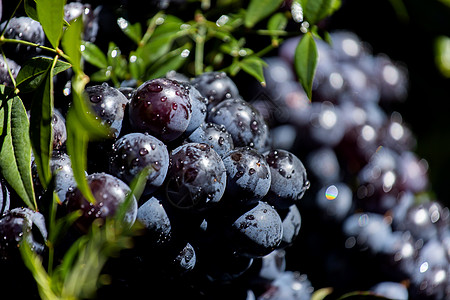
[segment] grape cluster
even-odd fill
[[[338,30],[330,33],[332,44],[317,40],[319,59],[316,76],[314,80],[312,102],[309,102],[294,73],[294,57],[299,38],[291,38],[281,46],[277,55],[265,58],[268,65],[265,70],[266,88],[256,87],[259,91],[251,103],[258,107],[272,128],[274,143],[295,154],[304,161],[312,187],[297,205],[303,216],[300,240],[288,254],[309,278],[315,288],[331,286],[342,293],[354,290],[371,290],[392,299],[446,299],[450,297],[450,279],[448,238],[449,232],[449,209],[433,196],[427,172],[428,164],[414,152],[417,142],[409,126],[400,113],[393,109],[394,105],[406,100],[408,96],[408,72],[405,66],[390,59],[386,54],[373,54],[370,46],[362,41],[352,31]]]
[[[129,200],[122,221],[128,226],[139,224],[144,230],[134,238],[134,247],[123,251],[119,257],[110,259],[103,270],[110,282],[98,289],[97,299],[138,298],[144,293],[168,298],[221,299],[310,299],[314,290],[332,286],[336,295],[357,290],[368,290],[391,299],[446,299],[450,297],[450,210],[431,196],[426,162],[415,154],[416,139],[399,112],[391,110],[392,104],[406,100],[408,95],[408,72],[404,66],[381,54],[376,54],[352,32],[337,31],[330,34],[332,45],[317,39],[319,62],[314,82],[312,102],[308,99],[294,72],[294,53],[300,37],[285,40],[277,55],[264,58],[268,66],[264,70],[266,85],[234,81],[225,72],[212,71],[190,78],[174,71],[136,86],[136,81],[126,82],[119,89],[106,83],[88,85],[85,90],[86,103],[98,120],[111,129],[111,134],[103,140],[89,142],[86,177],[96,202],[89,202],[77,186],[65,146],[67,135],[65,120],[70,93],[56,104],[52,121],[54,152],[49,165],[54,178],[48,191],[41,186],[34,161],[32,171],[36,193],[43,202],[53,190],[59,198],[57,216],[63,217],[76,212],[80,213],[55,255],[70,247],[75,238],[86,233],[94,222],[101,225],[106,219],[114,217],[125,201]],[[45,258],[47,237],[46,210],[40,212],[20,207],[18,197],[0,177],[0,268],[15,271],[15,263],[20,259],[19,244],[25,238],[35,253]],[[28,48],[19,44],[15,49],[4,47],[6,60],[0,57],[0,84],[13,86],[9,72],[15,77],[25,59],[40,54],[39,48]],[[5,30],[7,38],[22,39],[40,45],[46,44],[44,33],[38,22],[26,17],[12,18]],[[93,42],[97,39],[99,10],[92,10],[90,5],[73,2],[65,6],[65,18],[69,21],[81,15],[84,23],[83,39]],[[130,195],[132,180],[143,170],[149,170],[140,199]],[[13,286],[8,271],[2,271],[1,281]],[[38,297],[34,289],[30,289],[29,300]],[[16,271],[25,279],[28,270]]]

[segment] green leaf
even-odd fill
[[[305,19],[312,25],[316,24],[323,19],[333,13],[339,8],[341,4],[341,0],[300,0],[301,6],[303,7],[303,11]]]
[[[268,65],[267,64],[266,62],[265,62],[260,58],[256,56],[245,57],[239,64],[241,69],[252,76],[256,79],[264,86],[265,86],[265,80],[263,71],[263,67]]]
[[[105,82],[111,79],[111,71],[108,69],[101,69],[91,74],[90,77],[91,81],[100,83]]]
[[[132,40],[137,44],[139,44],[142,38],[142,28],[140,23],[131,24],[125,19],[121,17],[117,20],[117,22],[122,31]]]
[[[52,155],[53,131],[51,124],[53,113],[53,76],[52,67],[50,66],[44,75],[42,83],[34,94],[30,114],[30,135],[32,147],[40,181],[45,189],[46,189],[51,180],[50,159]]]
[[[162,77],[169,71],[173,70],[177,70],[188,60],[190,52],[192,48],[192,43],[186,43],[185,45],[168,53],[150,67],[147,72],[149,74],[146,78],[146,80]]]
[[[28,16],[29,17],[37,21],[39,21],[38,15],[36,9],[36,4],[35,0],[24,0],[24,7],[25,11]]]
[[[105,138],[109,136],[110,130],[106,125],[102,125],[100,121],[93,116],[95,115],[87,104],[86,96],[84,92],[85,86],[85,82],[80,76],[75,76],[72,81],[72,90],[73,104],[69,110],[66,117],[67,137],[66,144],[67,150],[71,160],[74,177],[80,190],[85,198],[92,203],[95,203],[95,199],[93,196],[86,179],[85,172],[87,168],[87,148],[89,140],[100,139]]]
[[[308,97],[311,101],[312,93],[312,87],[317,65],[318,61],[318,53],[316,44],[312,35],[310,31],[302,36],[299,43],[296,48],[294,60],[294,66],[295,70],[300,82]]]
[[[29,60],[23,65],[18,74],[16,80],[17,86],[21,92],[30,92],[36,89],[46,78],[46,73],[53,63],[53,59],[45,57],[34,57]],[[53,70],[53,76],[68,69],[72,66],[68,63],[63,61],[58,60]]]
[[[121,51],[118,46],[114,43],[110,42],[108,51],[107,56],[107,60],[112,72],[111,76],[113,77],[115,76],[121,78],[125,78],[127,74],[128,68],[127,61],[123,55],[122,55]]]
[[[75,109],[70,108],[66,116],[67,138],[66,143],[67,151],[71,160],[74,177],[77,183],[77,187],[89,202],[95,203],[95,199],[87,182],[85,172],[87,168],[87,149],[89,140],[89,136],[83,127],[79,122]]]
[[[280,6],[284,0],[251,0],[247,9],[247,12],[245,16],[245,25],[247,28],[251,28],[257,23],[263,19],[267,17],[277,10]]]
[[[64,51],[70,58],[74,72],[79,73],[82,71],[81,65],[81,45],[82,23],[82,18],[78,18],[71,22],[71,26],[66,29],[63,36],[62,40],[62,44]]]
[[[86,61],[95,66],[101,69],[104,69],[108,67],[108,64],[106,56],[100,49],[98,46],[93,43],[84,41],[82,41],[82,45],[84,46],[82,53],[81,51],[82,56]]]
[[[311,300],[322,300],[324,299],[333,292],[333,288],[327,287],[329,288],[322,288],[315,291],[314,292],[311,297]]]
[[[268,30],[284,30],[286,27],[288,23],[288,20],[285,14],[280,12],[279,12],[270,17],[269,21],[267,26]]]
[[[435,61],[437,66],[439,70],[445,77],[450,78],[450,37],[444,36],[438,36],[440,37],[436,38],[434,47],[435,51]]]
[[[21,99],[17,96],[11,98],[7,95],[11,94],[11,90],[0,84],[0,171],[2,175],[28,207],[33,209],[37,209],[34,193],[31,172],[31,146],[29,134],[29,123],[26,111]]]
[[[57,49],[59,45],[63,31],[64,17],[64,10],[65,0],[36,0],[36,8],[39,20],[42,26],[47,38],[55,49]]]
[[[41,299],[53,300],[57,300],[62,298],[57,297],[51,288],[51,279],[43,266],[42,262],[42,258],[31,250],[31,246],[27,243],[27,239],[23,237],[22,242],[20,247],[19,247],[22,259],[26,267],[30,270],[37,285],[39,293]]]

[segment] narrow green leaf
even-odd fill
[[[284,30],[286,27],[288,23],[288,20],[285,14],[280,12],[279,12],[270,17],[269,21],[267,26],[268,30]]]
[[[53,59],[46,57],[34,57],[29,60],[23,65],[18,74],[16,80],[17,86],[21,92],[30,92],[34,90],[45,80],[47,71],[51,66],[53,62]],[[72,66],[68,63],[63,61],[58,60],[53,70],[53,76],[68,69]]]
[[[100,83],[105,82],[111,79],[111,71],[108,69],[101,69],[95,72],[90,75],[90,80],[93,82],[98,82]]]
[[[78,18],[71,22],[71,26],[66,29],[62,38],[62,45],[65,53],[70,57],[72,65],[73,70],[77,73],[81,72],[82,68],[81,67],[81,45],[82,23],[82,18]]]
[[[192,48],[192,44],[186,43],[185,45],[170,52],[165,55],[159,60],[150,67],[147,72],[148,75],[145,80],[148,80],[165,76],[166,73],[171,70],[177,70],[188,60],[190,52]]]
[[[93,43],[84,41],[82,41],[82,45],[84,46],[82,53],[81,51],[82,56],[86,61],[95,66],[101,69],[104,69],[108,67],[108,64],[106,56],[100,49],[98,46]]]
[[[251,56],[241,60],[239,64],[242,70],[249,74],[259,81],[264,87],[265,85],[265,80],[263,70],[264,66],[267,66],[267,63],[265,62],[260,58],[256,56]]]
[[[280,6],[284,0],[251,0],[247,9],[247,12],[245,16],[245,27],[250,28],[263,19],[267,17],[277,10]]]
[[[299,43],[296,48],[294,60],[294,66],[298,77],[300,82],[308,97],[311,101],[312,93],[312,87],[317,65],[318,61],[318,53],[316,44],[312,35],[310,32],[309,32],[302,36]]]
[[[52,153],[53,131],[51,126],[53,110],[53,84],[51,67],[49,68],[45,74],[44,79],[34,95],[30,113],[30,135],[33,152],[40,180],[44,188],[46,189],[51,179],[50,160]]]
[[[65,0],[36,0],[36,8],[39,20],[42,26],[47,38],[55,49],[58,48],[61,37],[63,32],[64,16],[64,10]]]
[[[300,0],[301,6],[302,4],[305,19],[312,25],[317,24],[321,20],[330,15],[337,10],[340,6],[342,0]]]
[[[11,91],[0,84],[0,165],[0,171],[2,175],[28,207],[33,209],[37,209],[34,192],[31,173],[31,144],[29,136],[29,122],[25,108],[20,98],[16,96],[12,98],[8,96]]]
[[[75,109],[71,108],[68,112],[66,117],[67,137],[66,143],[67,151],[71,160],[74,177],[77,183],[77,187],[89,202],[95,203],[95,199],[87,182],[85,172],[87,168],[87,150],[89,138],[88,134],[79,122]]]
[[[39,21],[38,15],[36,9],[36,4],[35,0],[24,0],[24,7],[25,11],[28,16],[29,17],[37,21]]]
[[[126,35],[137,44],[139,44],[142,38],[142,28],[140,23],[131,24],[125,19],[121,17],[116,21],[121,29],[125,34]]]
[[[27,243],[27,239],[23,238],[21,245],[19,248],[24,263],[29,270],[32,274],[36,282],[41,299],[54,300],[62,299],[56,296],[51,288],[51,279],[43,266],[42,262],[42,258],[31,250],[31,246]]]
[[[333,292],[333,288],[329,287],[325,288],[322,288],[315,291],[314,292],[311,297],[311,300],[322,300],[324,299]]]
[[[84,92],[85,84],[81,77],[75,76],[72,81],[72,90],[73,104],[69,110],[66,117],[67,137],[66,144],[67,150],[71,160],[74,177],[77,183],[77,186],[88,201],[94,203],[95,201],[86,179],[85,172],[87,168],[87,149],[89,140],[100,139],[105,138],[109,136],[110,130],[106,125],[102,125],[100,120],[96,119],[93,112],[87,105],[86,96]]]

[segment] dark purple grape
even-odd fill
[[[132,129],[142,132],[146,132],[160,139],[164,142],[169,142],[174,140],[182,135],[189,125],[192,113],[192,105],[190,101],[188,86],[173,80],[162,78],[157,78],[143,83],[136,90],[129,106],[129,118]]]
[[[301,227],[302,221],[300,211],[296,205],[292,205],[287,209],[281,210],[277,210],[282,220],[283,230],[283,235],[282,240],[279,246],[279,248],[283,249],[292,246],[297,238],[299,234]]]
[[[306,274],[301,274],[297,271],[286,271],[281,273],[279,277],[272,281],[266,291],[259,295],[258,299],[276,300],[277,299],[305,300],[310,300],[314,289]]]
[[[277,211],[270,205],[265,202],[259,201],[257,205],[244,213],[234,220],[231,230],[232,234],[231,243],[235,252],[240,255],[254,258],[255,257],[261,257],[267,255],[274,250],[280,245],[283,235],[283,227],[281,218]]]
[[[130,133],[121,137],[114,143],[110,157],[110,162],[109,167],[110,173],[116,176],[128,184],[146,167],[151,167],[150,173],[147,177],[147,181],[144,192],[148,194],[154,191],[163,184],[166,177],[169,165],[169,153],[165,144],[158,139],[146,133]]]
[[[16,78],[21,68],[21,66],[19,65],[14,61],[10,59],[6,58],[6,62],[4,59],[2,54],[0,57],[0,85],[4,85],[9,87],[13,87],[13,85],[8,69],[9,68],[14,79]]]
[[[309,182],[307,179],[306,169],[300,159],[292,153],[288,151],[280,149],[276,149],[263,153],[270,168],[271,178],[271,183],[269,191],[263,200],[266,201],[278,209],[284,209],[298,202],[303,196],[305,192],[309,187]]]
[[[11,18],[5,31],[5,38],[27,41],[33,43],[40,45],[44,45],[45,41],[45,35],[42,27],[39,22],[32,19],[33,18],[22,16],[24,17],[15,17]],[[6,56],[21,64],[27,59],[36,55],[41,52],[41,49],[33,46],[20,44],[20,43],[15,44],[10,43],[3,46],[1,50],[4,50]],[[3,33],[7,21],[5,21],[0,25],[0,29]]]
[[[293,151],[296,139],[297,131],[294,125],[286,124],[284,125],[279,125],[270,129],[271,144],[270,148],[277,149],[283,149],[289,151]]]
[[[190,209],[196,211],[205,211],[218,204],[224,193],[226,185],[226,170],[221,158],[209,145],[200,143],[188,143],[175,148],[171,153],[169,167],[166,183],[166,187],[167,199],[176,207],[182,209]]]
[[[280,276],[286,269],[287,264],[286,257],[286,251],[282,249],[276,249],[267,255],[260,258],[261,266],[258,273],[258,277],[260,277],[269,280],[274,280]]]
[[[165,245],[171,241],[172,237],[172,225],[168,216],[160,200],[153,196],[146,201],[138,208],[137,217],[137,221],[143,224],[146,230],[145,237],[145,244],[148,245],[155,246],[153,245],[161,246]]]
[[[332,220],[336,222],[341,222],[344,218],[348,216],[353,206],[353,193],[350,187],[347,183],[343,182],[336,182],[336,183],[324,186],[317,192],[315,202],[322,214],[322,217],[326,220]]]
[[[409,230],[416,239],[422,239],[427,241],[436,236],[441,234],[449,225],[450,217],[448,208],[443,207],[438,201],[430,201],[419,204],[414,204],[407,209],[404,220],[397,220],[399,230]]]
[[[282,84],[289,81],[295,81],[296,77],[293,70],[293,65],[289,64],[286,60],[278,56],[274,56],[272,57],[268,57],[263,60],[267,63],[267,66],[263,69],[264,73],[264,77],[266,85],[267,90],[271,93],[275,93]]]
[[[92,5],[88,3],[75,2],[71,2],[64,5],[64,19],[69,23],[75,19],[81,17],[83,21],[83,40],[91,42],[95,42],[99,28],[98,19],[98,9],[93,9]]]
[[[66,207],[68,212],[81,211],[81,216],[75,222],[76,227],[86,234],[92,223],[96,220],[104,222],[106,218],[113,218],[121,205],[122,205],[131,191],[128,185],[119,179],[109,174],[103,173],[93,173],[87,177],[88,184],[96,201],[95,203],[91,203],[82,195],[81,191],[77,188],[67,194]],[[137,214],[137,203],[136,199],[133,195],[123,221],[126,225],[130,226],[134,224]]]
[[[177,272],[182,274],[193,270],[196,264],[196,259],[197,261],[195,249],[193,247],[190,243],[187,243],[180,251],[173,260],[172,262]]]
[[[380,90],[381,95],[380,102],[401,101],[406,100],[409,92],[409,75],[407,67],[401,63],[392,61],[386,54],[379,54],[374,56],[374,61],[371,67],[374,73],[374,77],[377,81],[377,84]]]
[[[63,153],[57,153],[52,156],[50,162],[50,166],[52,174],[54,174],[54,183],[55,185],[54,190],[57,194],[61,202],[66,202],[66,194],[74,189],[77,186],[74,176],[70,158],[67,154]]]
[[[358,103],[367,103],[369,102],[378,103],[380,97],[380,93],[379,88],[376,81],[370,76],[371,74],[367,72],[356,64],[354,63],[341,63],[339,66],[340,73],[344,81],[344,89],[338,96],[338,100],[340,103],[350,101]]]
[[[14,208],[2,214],[0,218],[0,261],[15,259],[20,257],[19,246],[20,248],[23,238],[28,243],[32,251],[38,254],[42,254],[44,252],[48,233],[47,232],[44,216],[40,213],[24,207]]]
[[[136,88],[123,86],[118,89],[128,100],[129,101],[131,101],[132,98]]]
[[[119,135],[122,128],[122,124],[124,117],[124,113],[128,100],[118,89],[111,87],[106,83],[100,85],[90,86],[85,89],[91,107],[98,118],[100,118],[102,123],[110,127],[112,131],[113,137],[117,138]]]
[[[333,147],[339,144],[346,132],[346,125],[344,121],[342,112],[339,106],[335,105],[327,101],[325,102],[312,102],[311,105],[309,122],[301,131],[302,135],[300,137],[301,145],[305,148],[315,148],[325,146]]]
[[[374,253],[378,253],[386,249],[392,236],[392,229],[386,218],[381,214],[365,212],[358,212],[349,216],[344,220],[342,229],[344,234],[347,238],[344,245],[348,248],[352,248],[356,246],[358,250],[368,250]]]
[[[176,80],[174,81],[189,83],[190,81],[190,79],[185,75],[174,70],[171,70],[166,73],[165,77],[171,80]]]
[[[239,91],[236,85],[230,77],[224,72],[206,72],[197,76],[191,80],[191,84],[204,96],[208,99],[209,107],[212,107],[226,99],[235,98],[239,96]]]
[[[59,110],[55,109],[53,112],[52,122],[51,124],[53,131],[53,149],[56,150],[60,149],[64,146],[67,139],[67,132],[66,128],[65,119],[64,117]]]
[[[237,147],[222,158],[227,174],[227,182],[225,192],[228,200],[239,205],[248,205],[255,204],[265,196],[269,190],[271,182],[271,173],[264,156],[251,147]]]
[[[417,141],[410,127],[403,120],[401,114],[397,112],[393,112],[390,119],[387,120],[379,130],[378,139],[378,144],[384,146],[388,147],[400,153],[404,151],[412,151],[415,147],[417,145]]]
[[[359,59],[363,55],[368,54],[366,49],[361,39],[353,32],[345,30],[337,30],[330,33],[334,59],[338,61],[355,61]]]
[[[202,124],[190,135],[185,140],[189,142],[199,143],[203,143],[207,144],[219,154],[219,156],[223,157],[230,151],[234,149],[234,145],[233,140],[231,136],[226,129],[225,126],[213,123],[206,122]]]
[[[192,112],[190,121],[188,126],[186,129],[185,134],[188,135],[198,128],[201,124],[205,122],[206,117],[207,113],[207,108],[208,102],[207,98],[202,95],[194,86],[188,85],[190,90],[189,91],[189,95],[190,101],[192,108]]]
[[[308,175],[311,176],[310,180],[320,186],[339,181],[341,178],[341,171],[340,164],[338,160],[338,157],[333,149],[329,147],[321,147],[309,153],[306,158],[305,163],[305,167],[309,170]]]
[[[411,299],[418,300],[433,300],[448,299],[450,296],[450,271],[448,265],[444,266],[430,266],[424,263],[416,267],[415,272],[411,276],[410,293]]]
[[[394,231],[390,238],[386,239],[386,247],[382,249],[381,268],[382,272],[394,280],[401,281],[410,278],[410,276],[414,270],[416,260],[420,250],[423,245],[422,241],[414,239],[414,238],[409,231]]]
[[[370,291],[374,292],[375,294],[389,299],[408,300],[409,298],[408,290],[406,286],[398,282],[384,281],[378,283],[370,288]]]
[[[259,151],[263,151],[268,147],[269,141],[269,129],[267,124],[264,119],[256,109],[249,103],[242,99],[236,98],[234,99],[228,99],[221,102],[212,108],[207,117],[207,121],[225,126],[226,129],[232,137],[235,147],[239,147],[248,146],[254,148]]]
[[[416,193],[424,191],[428,188],[429,184],[428,171],[428,163],[424,159],[420,159],[417,154],[411,151],[405,151],[400,154],[399,160],[399,165],[400,185],[401,185],[400,189],[410,191]]]

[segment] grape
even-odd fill
[[[182,135],[189,125],[192,113],[192,106],[189,94],[189,90],[188,86],[173,80],[162,78],[158,78],[145,82],[137,88],[131,101],[129,109],[129,118],[132,129],[141,132],[146,132],[156,137],[164,142],[169,142],[174,140]]]
[[[202,124],[190,135],[186,138],[186,142],[203,143],[207,144],[219,154],[219,156],[223,157],[230,151],[234,149],[234,145],[233,140],[231,136],[223,125],[219,125],[214,123],[207,122]]]
[[[271,183],[269,191],[263,200],[266,201],[277,208],[283,209],[297,203],[303,196],[305,192],[309,187],[309,182],[307,178],[306,170],[303,164],[298,157],[288,151],[280,149],[264,152],[266,160],[270,168],[271,178]]]
[[[114,143],[110,157],[110,161],[109,168],[110,172],[128,184],[146,167],[150,168],[145,187],[145,194],[150,194],[163,184],[166,177],[169,165],[169,153],[165,144],[158,139],[148,134],[140,133],[130,133],[121,137]]]
[[[200,143],[188,143],[175,148],[171,153],[169,167],[166,183],[166,191],[168,200],[177,208],[186,209],[191,209],[195,211],[205,211],[214,206],[220,201],[224,193],[226,184],[226,170],[221,158],[209,145]]]
[[[68,212],[81,211],[81,216],[75,222],[76,227],[83,233],[87,232],[94,221],[97,220],[104,222],[106,218],[113,218],[121,205],[122,205],[131,191],[127,184],[112,175],[105,173],[93,173],[88,176],[87,180],[96,202],[92,203],[86,199],[77,187],[66,195],[66,207]],[[128,226],[133,225],[136,219],[137,213],[137,201],[133,194],[130,202],[127,207],[125,216],[123,222]]]

